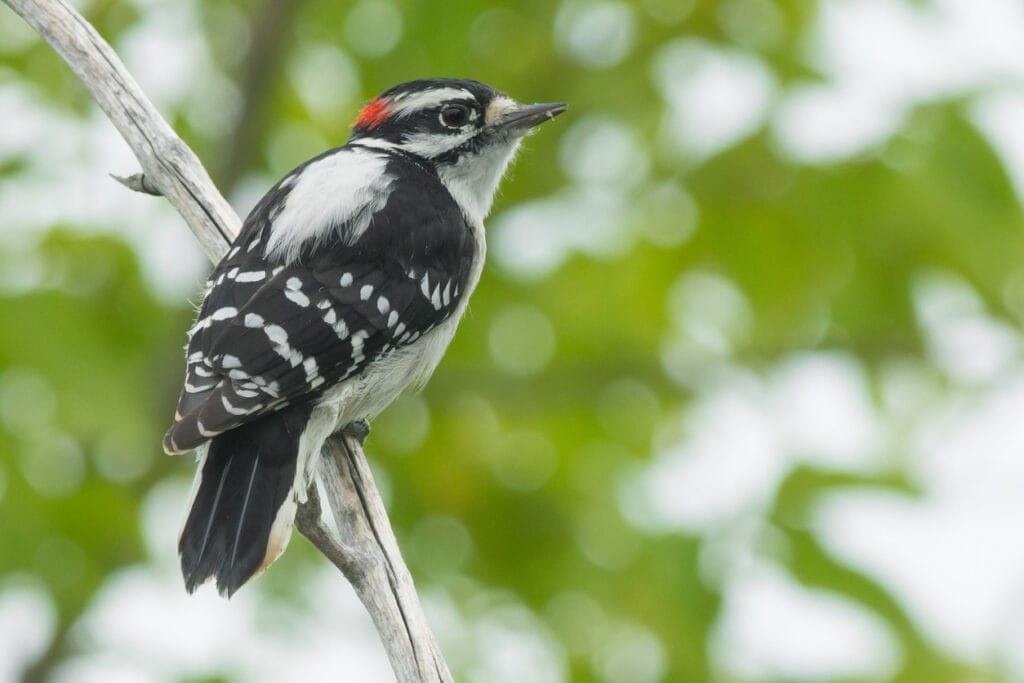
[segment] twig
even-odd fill
[[[155,196],[162,196],[161,191],[152,185],[144,173],[137,173],[130,176],[121,176],[111,173],[110,176],[115,180],[131,190],[141,193],[149,194]]]
[[[322,455],[308,502],[300,507],[295,525],[349,579],[374,621],[399,682],[448,682],[452,678],[425,618],[410,575],[404,563],[382,501],[359,443],[354,438],[337,436],[330,439]],[[165,196],[183,217],[212,261],[217,261],[227,250],[242,223],[214,185],[197,157],[161,117],[113,51],[82,16],[62,0],[3,0],[52,46],[78,76],[131,147],[144,172],[119,181],[134,190]],[[317,489],[322,490],[334,527],[324,521]]]

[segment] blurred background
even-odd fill
[[[453,346],[424,393],[401,400],[376,421],[367,448],[408,562],[457,680],[480,682],[1024,681],[1024,214],[1024,5],[1017,0],[581,0],[507,2],[391,0],[81,0],[75,3],[110,42],[241,214],[294,164],[343,141],[359,106],[392,83],[427,76],[477,77],[527,102],[567,100],[572,110],[529,139],[489,218],[490,262]],[[159,448],[180,384],[184,337],[209,263],[166,201],[125,191],[106,175],[138,170],[130,152],[63,63],[5,6],[0,16],[0,679],[57,682],[391,680],[385,654],[352,590],[300,535],[274,568],[228,603],[209,589],[185,596],[174,546],[194,467],[189,458],[168,459]]]

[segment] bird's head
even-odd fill
[[[425,161],[437,170],[438,175],[467,212],[481,219],[488,211],[497,186],[520,141],[538,125],[565,111],[568,106],[563,103],[522,105],[486,84],[467,79],[431,79],[413,81],[394,86],[373,100],[362,109],[354,123],[350,144],[396,150]]]

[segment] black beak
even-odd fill
[[[498,124],[500,128],[515,133],[525,133],[530,129],[566,111],[569,106],[565,103],[545,103],[521,106],[508,113],[502,121]]]

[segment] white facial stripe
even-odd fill
[[[366,147],[370,147],[382,149],[393,149],[397,146],[395,143],[377,138],[367,137],[369,138],[361,138],[353,142],[352,144]]]
[[[430,133],[418,133],[407,136],[402,145],[403,149],[411,153],[427,158],[435,158],[461,145],[471,138],[477,132],[471,128],[457,134],[441,135]]]
[[[500,121],[506,116],[508,112],[518,107],[518,104],[510,98],[503,96],[497,96],[491,101],[486,110],[485,115],[485,125],[493,125]]]
[[[472,93],[464,89],[445,87],[419,92],[400,95],[390,100],[389,105],[396,115],[401,116],[407,115],[413,112],[439,106],[447,101],[455,99],[474,99]]]

